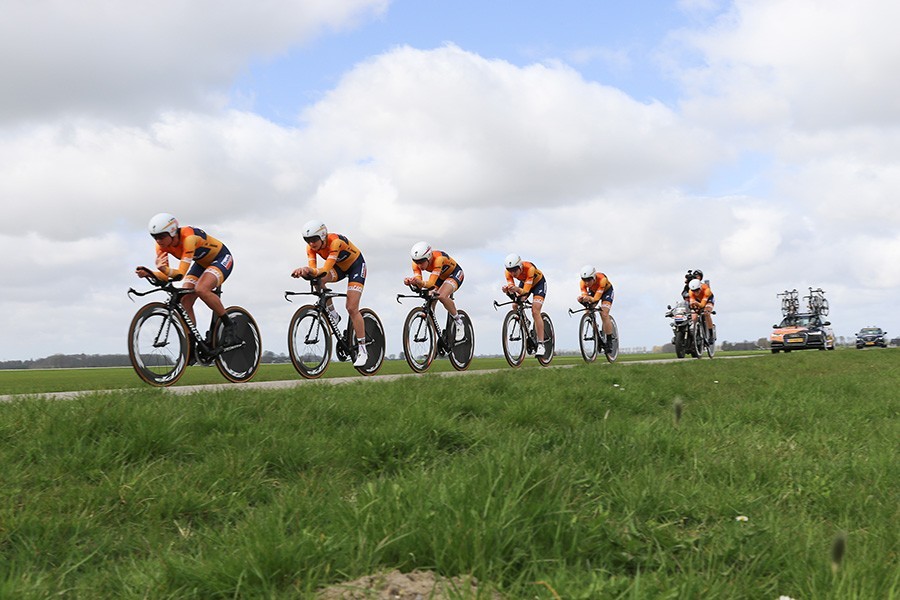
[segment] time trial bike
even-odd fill
[[[416,295],[397,294],[397,302],[400,303],[402,298],[420,298],[424,300],[424,304],[411,310],[406,317],[403,330],[403,344],[404,356],[411,369],[418,373],[428,370],[436,356],[447,356],[454,369],[461,371],[468,369],[474,355],[474,329],[468,314],[462,310],[457,311],[464,325],[464,338],[456,342],[455,335],[457,326],[455,320],[448,313],[445,327],[442,329],[435,313],[436,298],[429,291],[412,286],[408,286]]]
[[[302,306],[292,316],[288,332],[288,347],[291,360],[298,373],[305,378],[312,379],[318,378],[324,373],[331,361],[333,344],[338,361],[355,361],[358,351],[356,334],[349,318],[345,332],[341,332],[338,327],[339,323],[330,317],[327,305],[329,298],[346,297],[346,293],[334,292],[311,281],[311,292],[285,292],[285,299],[291,302],[290,297],[298,295],[311,295],[317,297],[316,303]],[[374,375],[381,367],[385,357],[385,336],[382,324],[376,313],[368,308],[361,308],[360,312],[364,320],[365,342],[368,358],[364,365],[354,368],[363,375]]]
[[[532,302],[523,297],[512,294],[507,294],[511,301],[502,303],[493,302],[495,310],[502,306],[512,305],[510,309],[504,318],[502,329],[502,347],[505,358],[510,366],[517,367],[523,363],[526,354],[536,354],[538,342],[535,330],[529,317],[531,312]],[[555,345],[555,336],[553,324],[549,316],[542,311],[541,315],[544,327],[544,341],[545,351],[543,355],[538,355],[537,360],[542,366],[546,366],[552,361]]]
[[[181,302],[183,297],[196,292],[192,289],[174,287],[174,280],[164,281],[151,277],[146,279],[157,288],[142,292],[129,288],[128,297],[164,292],[169,296],[166,302],[151,302],[139,309],[132,320],[128,335],[129,358],[137,375],[148,384],[160,387],[170,386],[178,381],[188,365],[196,363],[205,366],[215,363],[222,375],[231,382],[242,382],[250,380],[258,370],[262,352],[261,335],[256,322],[248,311],[238,306],[232,306],[225,309],[234,326],[233,330],[238,342],[228,346],[220,346],[225,324],[213,313],[208,331],[202,335]],[[217,287],[214,292],[221,297],[221,288]]]
[[[715,323],[713,326],[713,336],[712,341],[708,340],[704,313],[703,309],[693,308],[692,311],[695,316],[690,329],[690,352],[693,357],[700,358],[705,350],[709,358],[713,358],[715,354],[716,328]],[[712,315],[717,314],[713,310]]]
[[[598,354],[598,350],[602,350],[608,362],[615,362],[618,356],[619,347],[618,340],[618,331],[615,319],[609,315],[613,331],[612,339],[603,331],[602,320],[598,313],[597,303],[586,303],[583,309],[573,311],[572,308],[568,311],[570,315],[582,313],[579,325],[579,347],[584,360],[589,363],[594,362]]]

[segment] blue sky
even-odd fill
[[[900,282],[900,206],[893,200],[900,181],[900,43],[892,26],[900,17],[900,4],[886,0],[685,0],[666,2],[449,2],[398,0],[252,0],[133,3],[84,2],[8,3],[0,27],[0,191],[5,213],[0,228],[4,286],[0,292],[0,360],[36,358],[56,353],[124,353],[124,335],[136,306],[125,298],[137,265],[153,262],[146,221],[164,210],[223,239],[235,255],[236,269],[226,285],[226,301],[245,306],[258,317],[267,349],[282,353],[292,306],[283,301],[291,270],[305,261],[298,229],[315,217],[361,246],[370,269],[363,302],[383,315],[392,352],[398,352],[404,308],[393,301],[409,268],[408,249],[422,239],[458,258],[467,275],[457,301],[474,317],[480,353],[497,352],[501,315],[491,307],[502,283],[502,256],[515,251],[544,270],[550,283],[546,308],[557,324],[561,347],[575,349],[575,323],[566,315],[577,294],[577,272],[587,262],[606,273],[616,288],[615,313],[625,347],[650,349],[670,339],[664,307],[675,300],[686,268],[704,269],[717,297],[719,340],[737,341],[764,338],[779,315],[778,291],[824,287],[836,332],[846,336],[869,324],[896,331],[894,299]]]
[[[283,54],[254,61],[235,83],[234,91],[238,98],[253,97],[253,110],[271,119],[286,124],[294,123],[299,102],[314,100],[337,83],[337,79],[356,64],[399,45],[428,49],[451,43],[489,58],[501,58],[520,67],[542,61],[560,61],[573,65],[585,79],[626,89],[635,99],[671,101],[676,98],[675,85],[662,70],[658,55],[668,32],[709,17],[709,13],[685,13],[672,2],[658,1],[615,2],[605,1],[589,2],[569,0],[551,3],[538,1],[456,2],[402,0],[391,3],[387,13],[360,26],[321,35],[312,41],[293,47]]]

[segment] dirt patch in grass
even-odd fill
[[[414,571],[410,573],[405,573],[395,570],[390,572],[364,576],[352,581],[334,585],[319,591],[316,597],[320,600],[458,600],[479,597],[478,581],[473,577],[465,576],[449,578],[441,576],[429,571]],[[489,596],[492,600],[504,600],[499,594],[494,593]]]

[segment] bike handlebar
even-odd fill
[[[401,304],[401,298],[418,298],[431,301],[437,299],[432,296],[433,288],[427,289],[418,287],[411,285],[406,285],[410,290],[414,292],[414,295],[402,294],[397,294],[396,301]]]
[[[301,295],[314,295],[318,297],[332,298],[333,297],[346,297],[346,293],[335,292],[325,289],[316,289],[315,284],[315,280],[320,278],[323,275],[319,275],[310,279],[309,279],[311,291],[307,292],[284,291],[284,298],[291,303],[290,296]]]
[[[164,281],[151,274],[149,277],[143,277],[152,285],[156,288],[141,292],[129,287],[127,294],[130,299],[132,295],[141,297],[158,292],[165,292],[171,295],[178,295],[182,296],[195,293],[197,292],[192,288],[176,288],[173,284],[182,279],[181,274],[175,277]]]
[[[510,301],[508,302],[499,303],[495,300],[493,301],[493,305],[496,311],[500,307],[512,304],[515,304],[519,306],[526,307],[530,306],[532,304],[523,296],[519,296],[512,294],[506,294]]]

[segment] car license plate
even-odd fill
[[[875,345],[875,342],[873,341],[869,341],[865,342],[865,345]]]
[[[804,340],[801,338],[791,338],[786,341],[789,343],[803,343]]]

